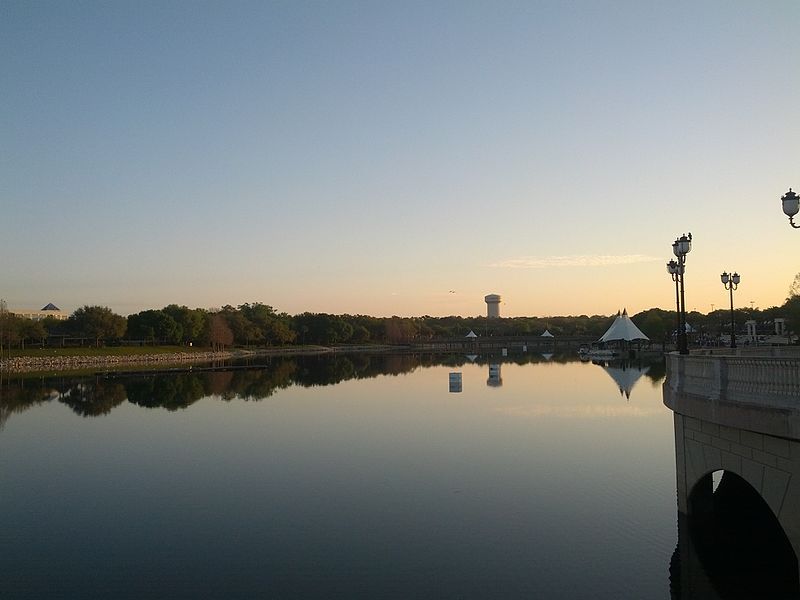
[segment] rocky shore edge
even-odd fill
[[[0,362],[0,370],[13,373],[36,371],[64,371],[79,370],[89,368],[110,368],[130,365],[165,364],[179,364],[209,362],[232,359],[239,354],[231,352],[182,352],[180,353],[168,353],[133,355],[62,356],[44,357],[14,357]]]
[[[20,357],[14,357],[0,361],[0,371],[11,373],[20,373],[40,371],[69,371],[96,368],[111,370],[118,367],[145,365],[175,365],[216,362],[261,356],[322,354],[342,352],[373,352],[391,350],[392,346],[356,346],[342,347],[304,346],[297,347],[245,350],[237,349],[228,351],[186,352],[120,355],[95,355]]]

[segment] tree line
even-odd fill
[[[91,344],[95,346],[117,344],[198,346],[219,350],[233,346],[254,348],[293,345],[379,344],[406,344],[437,339],[462,337],[473,331],[480,336],[539,336],[546,330],[555,336],[579,336],[598,339],[613,322],[614,315],[500,318],[448,316],[444,317],[376,317],[365,315],[335,314],[306,312],[293,316],[262,303],[256,302],[213,309],[192,308],[171,304],[161,309],[146,310],[124,317],[103,306],[84,306],[74,311],[67,320],[48,319],[36,321],[16,316],[0,307],[0,350],[15,347]],[[765,309],[741,308],[736,310],[736,323],[741,330],[746,320],[755,320],[763,333],[770,333],[771,322],[782,316],[795,331],[800,330],[800,295],[792,294],[782,306]],[[676,311],[653,308],[632,316],[633,322],[654,342],[668,341],[675,330],[677,320]],[[719,309],[706,314],[691,310],[686,320],[695,330],[710,338],[728,332],[730,311]]]

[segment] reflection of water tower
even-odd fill
[[[499,307],[501,300],[501,296],[496,294],[490,294],[485,297],[485,301],[487,305],[487,318],[491,319],[500,317],[500,311]]]
[[[489,376],[487,380],[487,386],[494,387],[499,387],[503,384],[502,380],[500,364],[489,364]]]

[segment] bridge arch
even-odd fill
[[[718,423],[675,413],[676,470],[678,489],[678,509],[691,520],[714,513],[713,472],[724,471],[720,486],[727,482],[727,495],[734,488],[743,493],[752,491],[782,530],[792,547],[796,565],[800,559],[800,488],[800,442],[722,425]],[[749,499],[750,504],[757,507],[755,500]]]
[[[697,559],[710,583],[722,598],[796,598],[800,597],[800,573],[796,550],[776,515],[755,487],[738,474],[731,471],[713,471],[702,476],[690,491],[688,501],[692,516],[688,519],[685,543],[691,543],[691,554]],[[716,488],[712,492],[712,476],[722,473]]]

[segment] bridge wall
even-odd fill
[[[711,489],[707,474],[719,470],[730,471],[741,477],[757,490],[777,518],[794,548],[796,557],[800,558],[800,358],[721,356],[683,356],[672,354],[667,356],[667,378],[664,385],[664,402],[674,413],[678,509],[687,516],[703,508],[703,499],[710,497]],[[694,492],[695,503],[690,504],[689,499]]]

